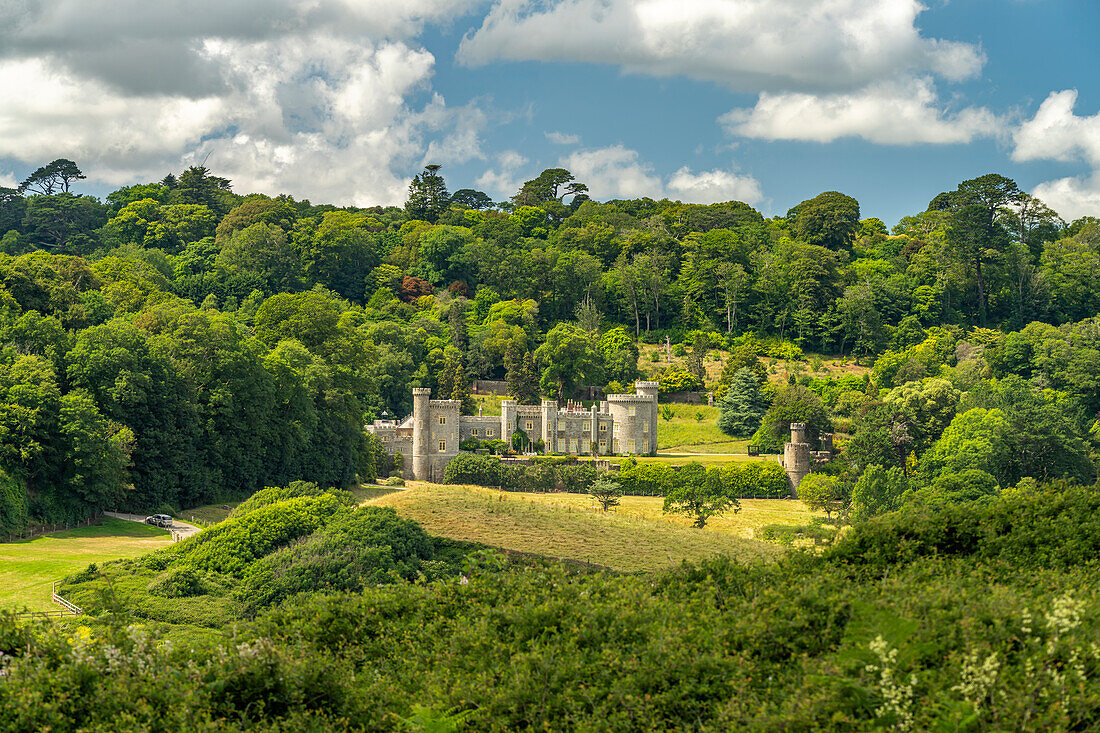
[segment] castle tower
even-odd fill
[[[791,441],[784,445],[783,458],[783,465],[791,487],[793,497],[798,498],[797,489],[803,478],[812,471],[812,457],[809,443],[807,441],[807,426],[803,423],[791,423]]]
[[[501,408],[501,423],[500,432],[501,440],[511,444],[512,436],[517,428],[517,400],[502,400],[500,404]]]
[[[608,394],[606,404],[614,422],[614,432],[615,442],[612,447],[612,452],[622,454],[635,454],[652,455],[656,453],[656,440],[655,435],[657,415],[657,398],[658,382],[637,382],[635,394]]]
[[[445,466],[459,453],[460,432],[459,427],[460,423],[459,416],[462,401],[454,400],[430,400],[428,404],[429,414],[425,426],[426,450],[425,473],[422,480],[442,482]]]
[[[413,388],[413,434],[411,464],[411,477],[418,480],[426,480],[429,472],[429,457],[427,440],[430,436],[430,427],[428,423],[430,416],[430,388]]]
[[[544,399],[541,403],[541,415],[542,433],[541,438],[544,444],[544,452],[549,453],[556,449],[556,441],[557,429],[556,420],[558,408],[557,401]]]

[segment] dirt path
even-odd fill
[[[198,533],[203,529],[200,527],[174,519],[172,527],[167,528],[170,532],[173,542],[179,541]],[[124,513],[110,512],[103,512],[108,516],[114,517],[119,519],[141,523],[144,523],[145,516]]]

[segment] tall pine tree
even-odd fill
[[[758,429],[767,410],[767,406],[760,389],[760,383],[753,371],[747,368],[740,368],[734,375],[725,395],[719,404],[720,412],[717,426],[725,433],[734,437],[742,437],[751,436]]]

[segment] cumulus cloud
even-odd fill
[[[528,159],[515,150],[507,150],[495,155],[495,166],[481,175],[475,182],[478,187],[495,196],[496,200],[504,200],[514,195],[522,185],[524,177],[522,173],[523,168],[528,164]]]
[[[673,197],[684,201],[707,204],[733,200],[737,200],[752,204],[760,202],[764,197],[759,183],[751,176],[739,175],[731,171],[713,170],[695,174],[687,167],[682,167],[674,173],[668,182],[667,190]]]
[[[497,0],[479,29],[465,38],[458,51],[458,61],[475,67],[497,60],[531,60],[604,63],[619,66],[625,71],[660,76],[679,75],[722,83],[738,90],[849,90],[904,73],[929,73],[956,81],[976,75],[985,61],[980,49],[971,44],[922,37],[915,20],[925,7],[917,0],[790,0],[640,0]]]
[[[754,108],[736,109],[719,118],[730,134],[758,139],[827,142],[846,137],[859,137],[874,143],[891,145],[967,143],[978,137],[999,136],[1004,130],[1003,121],[986,108],[968,107],[953,113],[947,112],[939,99],[932,79],[925,77],[874,84],[854,92],[821,95],[805,93],[761,93]]]
[[[1100,113],[1090,116],[1079,116],[1074,112],[1078,95],[1077,90],[1064,90],[1051,93],[1040,106],[1034,117],[1019,126],[1013,136],[1015,145],[1012,156],[1015,161],[1055,160],[1068,162],[1083,161],[1093,169],[1090,175],[1063,178],[1042,183],[1034,187],[1032,192],[1067,219],[1074,219],[1085,215],[1100,216]]]
[[[488,120],[474,105],[454,109],[429,91],[435,58],[410,40],[426,23],[452,17],[472,7],[473,0],[275,0],[260,7],[245,0],[171,0],[155,3],[133,0],[41,0],[34,2],[0,4],[0,154],[34,166],[58,156],[76,159],[92,179],[115,185],[155,177],[202,160],[243,190],[293,194],[355,204],[394,203],[404,199],[407,171],[431,156],[435,163],[461,162],[480,157],[480,134]]]
[[[756,204],[763,199],[760,185],[753,177],[716,169],[696,173],[686,166],[679,169],[666,180],[662,179],[648,162],[642,159],[638,152],[620,145],[579,150],[559,159],[559,165],[573,173],[577,180],[588,185],[592,197],[599,200],[648,196],[654,198],[670,197],[692,203],[711,203],[730,200],[739,200]]]

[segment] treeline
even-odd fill
[[[444,471],[444,482],[450,484],[471,484],[511,491],[543,493],[559,491],[583,494],[590,493],[593,482],[601,478],[613,480],[627,496],[664,496],[677,487],[694,486],[712,486],[722,493],[734,498],[788,498],[792,494],[785,471],[775,462],[755,462],[708,468],[696,462],[677,468],[668,465],[640,463],[629,458],[623,462],[620,470],[612,472],[599,472],[592,463],[579,461],[573,457],[534,461],[525,464],[507,465],[495,456],[464,453],[451,460]]]
[[[688,357],[687,370],[655,366],[664,391],[701,388],[708,350],[725,346],[735,353],[717,389],[721,396],[742,367],[764,377],[760,356],[801,358],[804,349],[870,359],[887,349],[871,383],[810,385],[828,408],[814,432],[827,430],[834,418],[855,425],[878,391],[936,375],[943,364],[977,370],[951,384],[960,393],[997,372],[1029,380],[1029,392],[1071,421],[1075,440],[1090,430],[1088,392],[1100,373],[1088,321],[1100,305],[1100,226],[1090,218],[1068,224],[1009,180],[994,174],[964,182],[889,231],[878,219],[861,219],[858,201],[829,191],[770,219],[739,201],[707,205],[645,199],[595,202],[568,171],[550,168],[503,203],[467,188],[451,194],[437,165],[413,179],[406,207],[339,208],[281,196],[238,195],[229,182],[198,166],[153,183],[122,187],[101,200],[74,191],[85,175],[73,161],[57,160],[36,171],[16,189],[0,189],[0,465],[10,482],[0,496],[0,521],[9,531],[31,517],[56,521],[98,508],[172,508],[300,479],[338,487],[384,467],[361,425],[375,417],[408,415],[412,386],[426,386],[473,409],[466,384],[474,377],[504,378],[517,398],[569,397],[580,384],[626,386],[638,376],[639,342],[671,341]],[[776,447],[790,408],[756,440]],[[780,395],[769,392],[749,410],[755,421]],[[941,333],[966,352],[941,353]],[[1003,362],[972,360],[997,348]]]

